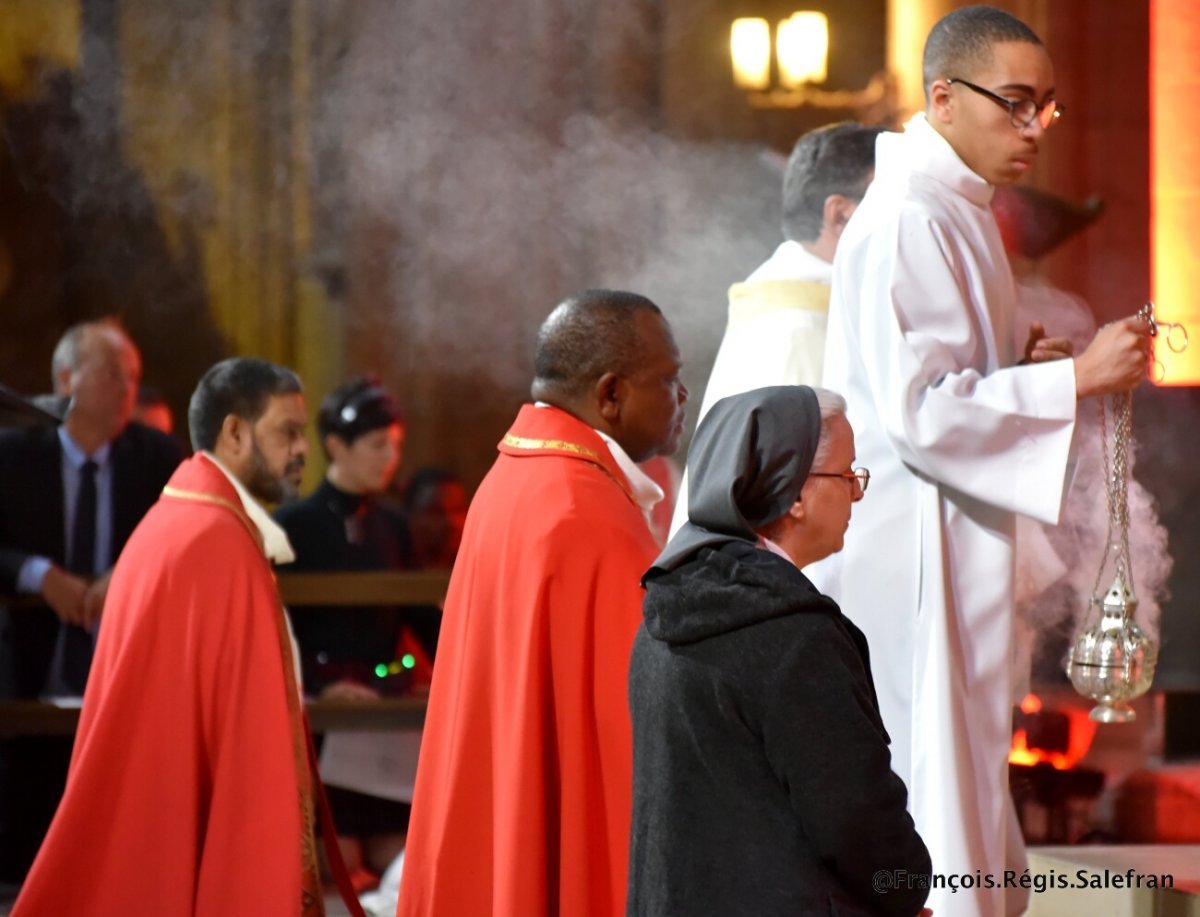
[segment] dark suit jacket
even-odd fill
[[[56,427],[0,431],[0,594],[15,594],[19,568],[30,556],[44,556],[61,565],[65,562],[64,502],[61,467],[62,451]],[[131,423],[112,443],[113,493],[113,521],[112,548],[115,559],[138,522],[155,501],[183,455],[175,439],[137,423]],[[47,609],[19,609],[9,612],[7,626],[0,622],[0,692],[22,698],[36,697],[44,684],[57,630],[57,617]]]

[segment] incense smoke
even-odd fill
[[[1106,556],[1109,507],[1103,465],[1099,399],[1091,398],[1078,404],[1074,445],[1074,470],[1058,526],[1044,526],[1025,518],[1018,519],[1017,548],[1018,657],[1015,662],[1016,700],[1028,690],[1027,677],[1041,683],[1065,681],[1062,664],[1074,633],[1091,612],[1089,603],[1094,593],[1104,594],[1111,582],[1113,569],[1100,570]],[[1131,443],[1128,491],[1130,559],[1134,592],[1139,601],[1134,620],[1141,628],[1157,640],[1162,603],[1168,598],[1167,581],[1173,562],[1168,552],[1167,530],[1160,522],[1154,497],[1136,480],[1136,443]],[[1079,298],[1040,281],[1018,282],[1018,309],[1015,339],[1022,348],[1030,322],[1042,321],[1050,333],[1070,337],[1078,354],[1095,334],[1095,323],[1086,304]],[[1107,428],[1109,453],[1111,457],[1113,421],[1110,409]]]

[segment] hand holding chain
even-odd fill
[[[1138,606],[1130,557],[1128,493],[1130,443],[1132,436],[1132,392],[1124,391],[1100,399],[1100,422],[1102,465],[1106,487],[1107,517],[1106,549],[1098,571],[1084,623],[1076,636],[1065,666],[1076,691],[1099,702],[1089,716],[1100,722],[1127,722],[1136,717],[1128,701],[1145,693],[1151,685],[1157,660],[1158,644],[1133,621]],[[1148,323],[1151,338],[1163,334],[1170,349],[1178,354],[1188,346],[1188,334],[1182,324],[1162,322],[1156,318],[1153,302],[1146,303],[1136,315]],[[1166,371],[1162,363],[1151,356],[1150,374],[1160,382]],[[1111,409],[1113,429],[1111,455],[1109,445],[1108,416]],[[1113,576],[1106,593],[1100,591],[1106,574]]]

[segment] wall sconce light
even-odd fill
[[[776,31],[776,55],[781,83],[785,88],[794,89],[806,83],[820,83],[826,80],[829,38],[827,16],[818,12],[795,12],[789,18],[779,22]]]
[[[773,58],[770,23],[764,18],[740,18],[733,21],[730,34],[730,45],[734,84],[745,91],[748,103],[756,108],[797,108],[806,106],[819,108],[864,110],[876,107],[894,98],[894,79],[885,71],[877,73],[863,90],[823,90],[812,85],[826,80],[829,49],[828,19],[822,12],[793,12],[776,25]],[[773,86],[773,74],[778,82]]]
[[[770,27],[767,20],[759,18],[738,18],[732,22],[730,41],[734,83],[740,88],[760,91],[770,89],[771,45]]]

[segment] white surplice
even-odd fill
[[[1013,537],[1016,512],[1053,524],[1062,504],[1076,405],[1073,361],[1015,367],[1013,278],[990,207],[993,188],[967,167],[920,114],[900,134],[884,133],[876,141],[876,177],[841,238],[835,261],[823,384],[846,395],[859,463],[872,471],[870,492],[855,508],[843,551],[807,571],[867,635],[883,719],[892,739],[893,767],[909,786],[911,811],[939,874],[983,874],[1024,867],[1024,851],[1008,791],[1007,757],[1011,736],[1011,657],[1013,646]],[[1002,889],[934,891],[929,902],[935,913],[952,917],[994,917],[1023,910],[1025,895]]]
[[[760,387],[791,384],[819,385],[821,377],[832,265],[808,251],[791,239],[781,244],[769,259],[757,268],[746,280],[729,288],[728,323],[716,356],[697,419],[698,423],[717,400]],[[671,526],[672,535],[687,519],[687,479],[686,472],[680,486]]]

